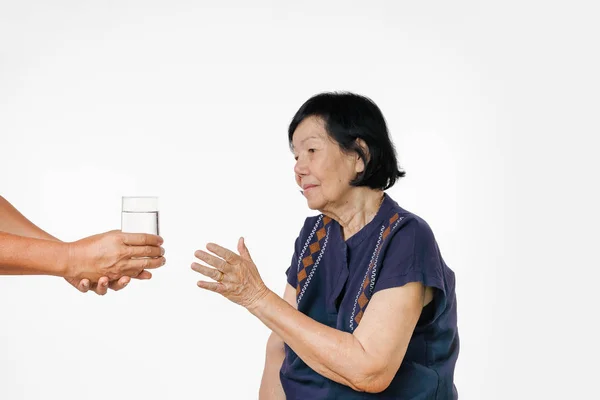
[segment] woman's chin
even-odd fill
[[[308,197],[306,198],[308,207],[312,210],[318,210],[322,209],[324,202],[320,200],[314,199]]]

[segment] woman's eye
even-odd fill
[[[313,148],[312,148],[308,150],[309,153],[313,153],[317,150]]]

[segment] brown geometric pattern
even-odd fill
[[[362,318],[372,295],[372,291],[375,283],[377,263],[381,250],[387,238],[393,229],[397,226],[397,222],[399,222],[399,216],[396,212],[382,227],[382,232],[375,248],[362,285],[356,299],[350,323],[351,330],[355,329],[354,322],[355,321],[357,327]]]
[[[309,254],[302,259],[301,266],[297,274],[297,284],[296,293],[297,299],[300,294],[302,287],[309,276],[310,272],[314,265],[319,253],[323,247],[324,240],[327,235],[327,225],[331,222],[331,218],[323,215],[320,228],[312,238],[311,242],[308,246]],[[300,255],[304,257],[304,253]]]

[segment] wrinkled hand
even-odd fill
[[[262,280],[256,266],[252,260],[243,238],[239,238],[237,249],[240,255],[213,243],[206,244],[207,250],[216,255],[216,257],[202,250],[197,250],[194,256],[215,268],[194,262],[191,266],[193,270],[218,282],[197,281],[198,287],[219,293],[231,301],[244,307],[249,308],[268,294],[269,290]]]
[[[145,269],[157,268],[165,264],[164,249],[160,246],[163,242],[162,238],[156,235],[137,233],[126,233],[116,230],[88,237],[69,244],[69,254],[65,276],[70,283],[85,289],[85,279],[87,279],[88,289],[96,289],[95,291],[105,292],[106,287],[101,284],[99,288],[93,284],[99,282],[102,277],[117,282],[112,284],[114,288],[121,288],[128,283],[127,279],[119,280],[123,277],[140,277],[148,279],[148,273],[142,274]]]

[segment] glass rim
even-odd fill
[[[123,212],[153,212],[158,211],[159,207],[159,200],[158,196],[122,196],[121,207]]]

